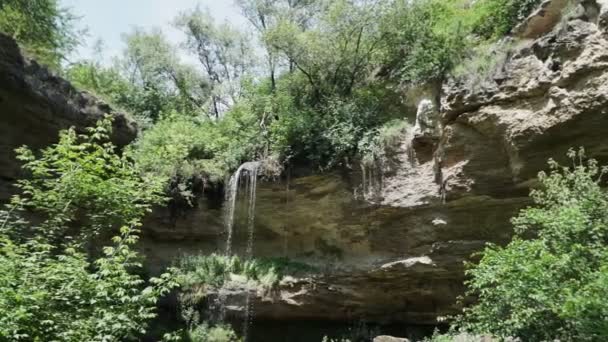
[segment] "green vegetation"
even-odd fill
[[[236,335],[234,331],[230,327],[221,325],[212,327],[205,323],[203,323],[188,331],[188,340],[192,342],[237,342],[241,341]]]
[[[608,167],[600,168],[595,160],[585,161],[584,151],[568,152],[573,165],[564,167],[550,160],[551,172],[538,174],[542,187],[531,194],[536,206],[521,211],[520,215],[512,220],[517,234],[507,247],[489,246],[483,253],[479,265],[471,265],[467,273],[471,277],[467,284],[470,290],[468,294],[479,298],[475,304],[465,309],[464,314],[456,320],[458,329],[478,334],[489,334],[504,338],[511,336],[527,341],[561,340],[566,341],[601,341],[608,335],[608,310],[605,305],[605,296],[608,286],[608,194],[600,186],[602,178],[608,171]]]
[[[16,39],[27,53],[68,77],[77,87],[91,92],[136,118],[142,131],[137,141],[120,155],[108,140],[110,122],[105,120],[82,136],[71,130],[62,132],[59,142],[38,153],[22,148],[18,155],[31,178],[19,181],[21,192],[0,215],[0,340],[131,341],[144,334],[158,299],[179,283],[187,290],[180,297],[188,330],[183,334],[192,341],[237,341],[235,334],[224,326],[212,327],[202,322],[193,304],[210,290],[220,288],[232,280],[271,290],[285,275],[312,272],[309,266],[282,260],[245,260],[217,255],[184,257],[174,278],[167,274],[146,281],[138,275],[141,259],[134,250],[143,215],[165,199],[161,194],[169,186],[177,188],[184,197],[193,196],[188,187],[195,179],[219,183],[245,160],[272,160],[282,164],[305,164],[324,170],[361,163],[366,166],[385,160],[411,126],[403,94],[414,87],[438,85],[451,75],[478,73],[477,83],[508,57],[509,44],[496,44],[539,4],[540,0],[446,0],[334,1],[240,0],[236,1],[256,32],[254,38],[230,25],[216,22],[200,7],[181,13],[173,24],[188,37],[183,47],[175,45],[159,29],[136,29],[124,35],[125,49],[110,65],[93,60],[61,65],[78,43],[74,16],[53,0],[1,0],[0,5],[0,30]],[[598,181],[605,172],[594,161],[584,162],[582,153],[571,153],[574,165],[568,169],[551,162],[552,173],[539,175],[543,187],[532,194],[538,207],[526,209],[513,221],[517,235],[507,247],[488,246],[478,265],[468,268],[470,295],[479,299],[455,321],[455,328],[473,334],[519,337],[526,341],[559,340],[600,340],[608,334],[608,314],[602,299],[608,288],[608,230],[608,200]],[[197,61],[191,65],[180,59],[180,47]],[[106,241],[103,250],[91,241]],[[180,333],[165,337],[176,341]]]
[[[0,5],[0,31],[12,37],[21,44],[25,51],[33,56],[40,62],[48,65],[55,69],[60,69],[60,64],[73,49],[78,45],[77,32],[74,26],[76,18],[67,10],[60,7],[58,0],[1,0]]]
[[[499,38],[509,33],[515,26],[526,18],[543,0],[488,0],[477,2],[474,6],[476,12],[478,13],[473,20],[473,32],[484,38]]]
[[[479,46],[488,46],[505,35],[538,4],[539,0],[483,0],[472,3],[468,0],[312,1],[273,1],[239,0],[238,5],[255,30],[262,49],[250,45],[256,39],[226,23],[218,23],[206,12],[198,8],[183,12],[174,21],[174,26],[185,33],[187,39],[183,46],[173,45],[159,29],[135,29],[123,37],[127,48],[109,65],[94,61],[83,61],[72,64],[63,71],[79,87],[90,91],[134,116],[144,131],[134,150],[135,157],[146,171],[172,177],[172,185],[186,189],[193,176],[217,183],[244,161],[272,159],[284,164],[309,164],[321,170],[342,166],[350,167],[359,161],[379,158],[382,153],[384,137],[378,136],[397,119],[402,120],[408,109],[402,104],[404,89],[424,84],[437,84],[454,70],[491,69],[496,57]],[[0,29],[14,36],[25,46],[48,46],[58,61],[75,43],[72,16],[51,0],[37,0],[24,7],[22,0],[4,1],[0,13]],[[196,62],[188,65],[179,58],[179,48],[191,55]],[[104,48],[99,44],[96,55],[100,55]],[[16,16],[23,25],[13,25]],[[480,62],[468,63],[469,58]]]
[[[315,271],[314,267],[284,258],[261,259],[241,260],[238,256],[212,255],[190,255],[182,257],[176,266],[177,270],[175,280],[180,284],[182,291],[178,298],[182,319],[187,325],[186,335],[193,341],[212,342],[234,342],[238,341],[233,331],[228,327],[220,325],[210,326],[201,319],[200,308],[200,303],[210,292],[220,290],[223,286],[236,285],[268,291],[272,290],[286,275],[297,275],[308,274]]]
[[[238,256],[227,256],[215,254],[205,255],[184,256],[177,266],[179,272],[176,279],[184,289],[205,287],[212,289],[216,289],[220,288],[228,281],[232,278],[238,278],[246,282],[251,282],[257,286],[265,288],[271,288],[278,284],[286,275],[299,275],[314,272],[315,268],[309,265],[282,258],[241,260]]]
[[[376,129],[368,131],[358,143],[358,150],[362,156],[362,164],[365,166],[370,166],[377,162],[381,163],[385,161],[387,156],[388,155],[396,150],[402,138],[411,126],[408,121],[396,119],[388,122]]]
[[[131,249],[138,239],[138,230],[142,217],[154,205],[162,202],[162,180],[155,177],[141,177],[136,166],[125,157],[117,155],[108,139],[111,127],[110,120],[104,120],[83,135],[77,135],[73,129],[62,132],[58,143],[45,149],[38,154],[24,147],[19,150],[19,157],[32,178],[19,180],[20,195],[15,195],[5,211],[0,211],[0,339],[15,341],[103,341],[132,340],[145,332],[148,321],[155,316],[156,300],[175,285],[170,275],[164,274],[147,282],[132,272],[141,267],[138,254]],[[101,251],[90,252],[93,237],[98,241],[109,234],[117,234]]]

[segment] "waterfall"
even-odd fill
[[[260,163],[258,162],[248,162],[241,165],[237,170],[230,178],[226,187],[224,220],[227,233],[225,254],[229,257],[232,253],[232,247],[235,215],[239,186],[243,175],[247,175],[246,182],[246,192],[248,196],[249,207],[248,212],[248,228],[251,232],[249,237],[253,238],[253,231],[256,189],[257,181],[257,176]],[[249,248],[249,242],[248,240],[248,250]]]
[[[241,165],[237,170],[230,178],[227,184],[225,200],[225,224],[227,233],[225,254],[230,257],[233,253],[232,249],[236,209],[239,192],[244,183],[245,194],[244,199],[248,205],[246,214],[247,234],[247,241],[244,259],[251,259],[253,256],[255,225],[255,209],[257,185],[257,179],[260,163],[258,162],[248,162]],[[245,341],[247,341],[249,328],[253,321],[253,307],[251,299],[251,292],[247,284],[246,289],[245,318],[243,329],[243,336]],[[222,320],[225,319],[225,295],[220,293],[220,300],[222,308],[220,316]]]
[[[246,253],[246,258],[250,260],[253,256],[253,252],[255,217],[255,209],[257,182],[257,177],[259,164],[255,164],[253,168],[249,169],[249,176],[247,179],[247,188],[249,196],[247,219],[247,227],[248,237]],[[253,323],[254,313],[253,308],[253,304],[251,301],[251,290],[247,287],[245,310],[244,332],[243,330],[244,341],[247,342],[249,338],[249,333],[248,335],[249,328]]]

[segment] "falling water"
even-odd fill
[[[237,170],[230,178],[226,188],[225,209],[225,224],[227,233],[226,244],[226,250],[225,254],[229,257],[232,253],[232,247],[235,215],[239,186],[243,175],[247,175],[246,182],[246,191],[248,194],[249,205],[248,216],[248,226],[252,226],[250,230],[253,230],[253,223],[254,217],[253,212],[255,209],[255,196],[257,180],[257,176],[259,167],[259,162],[248,162],[241,165]],[[253,243],[248,241],[248,247],[249,249],[249,243]]]
[[[232,249],[236,208],[237,201],[240,189],[244,180],[245,199],[248,205],[247,210],[247,243],[244,258],[250,260],[253,256],[256,194],[257,186],[257,179],[260,162],[247,162],[240,166],[234,174],[230,177],[226,191],[225,222],[227,232],[226,243],[226,256],[232,256]],[[247,341],[249,328],[253,320],[253,307],[251,299],[251,292],[246,285],[245,322],[244,320],[243,334],[245,341]],[[221,311],[220,316],[222,320],[225,319],[225,295],[220,293]]]

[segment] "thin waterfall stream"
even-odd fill
[[[245,252],[243,256],[244,260],[249,260],[253,257],[253,253],[255,233],[255,210],[258,170],[259,172],[260,162],[248,162],[241,165],[237,170],[230,178],[226,187],[225,208],[226,243],[225,251],[225,255],[229,257],[233,255],[233,245],[237,204],[239,197],[239,192],[243,187],[246,195],[241,197],[247,203],[246,219],[247,239]],[[251,290],[246,284],[245,313],[245,317],[243,327],[243,335],[244,341],[248,341],[249,330],[254,318],[253,304],[251,298]],[[226,295],[220,292],[221,312],[221,319],[225,319],[226,302]]]

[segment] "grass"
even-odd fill
[[[395,119],[386,123],[377,129],[366,134],[359,144],[359,149],[362,159],[362,163],[366,166],[372,166],[377,160],[383,160],[386,155],[391,153],[398,147],[411,125],[406,119]]]
[[[316,268],[307,264],[296,262],[286,258],[264,258],[247,260],[243,260],[237,256],[227,256],[216,254],[209,255],[191,255],[182,257],[178,264],[179,273],[177,279],[181,286],[186,289],[190,289],[203,286],[209,289],[217,289],[222,287],[225,283],[231,279],[237,278],[260,287],[267,288],[275,287],[285,276],[292,275],[300,275],[315,272]]]
[[[504,40],[496,43],[488,42],[479,45],[471,50],[470,56],[455,67],[451,75],[458,79],[464,80],[470,88],[474,89],[482,85],[491,80],[504,65],[507,61],[514,47],[514,43],[508,40]]]

